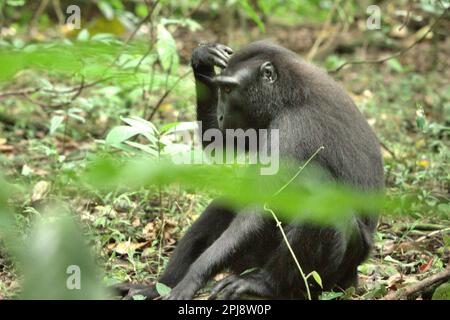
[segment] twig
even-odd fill
[[[160,0],[156,0],[152,7],[144,18],[140,20],[136,26],[133,31],[127,38],[124,43],[123,47],[125,48],[131,41],[135,36],[139,30],[145,23],[150,22],[151,26],[151,28],[150,29],[153,29],[152,22],[152,18],[154,11],[158,4],[159,4]],[[111,65],[114,65],[117,61],[123,52],[124,50],[123,48],[117,55],[113,61],[112,61]],[[145,1],[148,7],[150,7],[152,3]],[[150,30],[150,34],[152,35],[151,37],[153,38],[152,31],[153,30]]]
[[[139,68],[144,60],[149,56],[153,49],[153,45],[151,41],[149,47],[147,50],[142,56],[134,68],[134,73],[137,73],[139,70]]]
[[[65,102],[53,105],[51,105],[32,99],[28,94],[24,94],[24,97],[31,102],[36,104],[42,107],[43,108],[47,108],[54,109],[64,107],[70,104],[76,99],[79,97],[82,92],[86,87],[84,84],[84,77],[82,77],[82,79],[81,84],[77,87],[77,91],[70,99],[70,100]]]
[[[171,92],[178,84],[181,80],[188,76],[191,72],[190,70],[179,77],[178,78],[172,86],[166,90],[162,96],[160,98],[153,109],[147,120],[151,120],[158,110],[164,101]]]
[[[312,60],[316,54],[320,46],[325,39],[327,34],[327,30],[328,30],[331,24],[332,19],[336,12],[337,7],[340,5],[340,0],[335,0],[331,9],[328,14],[325,22],[316,40],[307,55],[307,60]]]
[[[19,96],[27,94],[32,94],[37,92],[41,90],[41,88],[25,88],[27,89],[22,89],[17,91],[1,92],[0,93],[0,99],[4,97],[11,96],[15,96],[19,95]]]
[[[63,10],[62,11],[60,0],[52,0],[52,6],[53,4],[54,11],[57,17],[59,25],[63,25],[65,20],[65,16]]]
[[[406,16],[402,24],[398,29],[400,31],[409,24],[411,12],[411,8],[412,4],[410,2],[408,8],[406,15]]]
[[[154,80],[155,70],[155,63],[153,63],[151,67],[150,81],[148,89],[148,95],[150,95],[153,91]],[[147,119],[147,110],[148,112],[147,103],[148,99],[143,99],[144,103],[143,118],[146,119]]]
[[[391,155],[394,160],[397,160],[396,154],[383,142],[379,140],[379,143],[383,149],[384,149]]]
[[[153,6],[145,17],[138,22],[140,23],[138,23],[133,31],[126,40],[125,42],[125,46],[133,39],[141,27],[147,22],[151,20],[153,13],[158,4],[160,0],[157,0],[153,5]],[[150,6],[150,4],[147,5]]]
[[[69,104],[79,96],[84,89],[94,86],[109,79],[113,78],[111,75],[110,77],[106,77],[102,79],[97,80],[87,84],[84,84],[84,78],[81,84],[72,88],[60,91],[56,90],[47,89],[41,88],[28,88],[15,91],[11,91],[2,93],[0,91],[0,99],[10,96],[21,96],[32,103],[36,104],[43,108],[51,108],[51,109],[63,107]],[[51,105],[35,100],[28,95],[38,92],[52,93],[55,95],[62,94],[66,94],[76,92],[69,102],[60,103],[60,104]]]
[[[284,185],[273,195],[274,197],[281,193],[287,186],[293,182],[304,169],[315,157],[315,156],[326,147],[322,146],[320,147],[319,147],[307,161],[302,165],[294,176]]]
[[[11,96],[21,96],[21,95],[37,93],[37,92],[54,93],[55,95],[62,94],[67,94],[73,92],[79,91],[80,89],[80,85],[68,89],[62,90],[56,90],[41,88],[28,88],[22,89],[15,91],[0,92],[0,99],[4,97]],[[96,85],[100,83],[108,80],[112,78],[113,78],[113,76],[109,76],[83,85],[83,89],[85,89]]]
[[[62,154],[64,157],[65,150],[67,133],[69,120],[68,109],[67,107],[76,99],[80,96],[84,88],[84,76],[82,76],[81,82],[79,88],[79,89],[75,95],[71,97],[70,101],[65,104],[65,114],[64,129],[62,145]]]
[[[189,12],[188,12],[186,16],[189,18],[192,17],[193,13],[194,15],[206,1],[205,0],[201,0],[196,7],[195,7]]]
[[[450,279],[450,266],[445,269],[445,270],[434,275],[424,279],[418,282],[397,290],[389,293],[380,300],[399,300],[404,299],[411,295],[424,289],[434,284],[439,282],[443,282]]]
[[[435,21],[430,27],[425,34],[415,41],[412,44],[390,56],[374,60],[353,60],[347,61],[340,65],[340,66],[333,70],[327,71],[330,73],[336,73],[341,70],[345,66],[349,65],[368,64],[377,64],[385,62],[389,60],[397,57],[405,53],[421,42],[427,37],[430,32],[434,30],[438,23],[447,12],[448,8],[447,7],[444,11]]]
[[[290,253],[293,258],[296,265],[304,282],[308,299],[308,300],[312,300],[311,294],[308,283],[308,276],[304,272],[291,246],[284,230],[281,222],[276,215],[274,211],[269,208],[266,202],[263,207],[265,211],[270,212],[276,223],[276,226],[279,228],[281,233]],[[296,174],[275,193],[273,197],[277,195],[285,189],[289,184],[293,182],[304,169],[313,159],[320,151],[324,149],[324,146],[320,146],[314,153],[299,169]]]
[[[447,227],[447,228],[436,230],[429,233],[415,240],[415,242],[421,242],[428,238],[430,238],[436,235],[441,233],[444,234],[450,231],[450,227]]]
[[[33,15],[30,24],[30,31],[33,31],[39,19],[43,12],[46,8],[49,2],[49,0],[42,0]]]
[[[5,26],[5,16],[3,12],[3,8],[6,4],[7,3],[3,2],[1,3],[0,4],[0,40],[3,40],[3,30]]]

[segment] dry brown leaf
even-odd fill
[[[395,246],[395,241],[393,240],[387,240],[382,243],[377,243],[376,246],[379,251],[381,255],[387,255],[391,254],[394,250]]]
[[[176,227],[177,223],[173,220],[171,219],[167,219],[166,217],[165,222],[165,226],[170,227]]]
[[[154,233],[155,229],[155,225],[154,222],[150,222],[146,224],[143,229],[143,234],[149,234]]]
[[[411,242],[403,242],[398,245],[398,249],[402,252],[405,252],[413,250],[417,248],[416,244],[415,244]]]
[[[50,190],[51,185],[50,182],[42,180],[43,181],[40,181],[34,186],[31,197],[31,201],[34,202],[40,201],[46,197]]]
[[[154,248],[150,247],[144,249],[141,255],[142,258],[148,258],[158,253]]]
[[[403,278],[402,274],[398,273],[391,276],[387,279],[387,284],[388,288],[393,289],[395,289],[399,287],[399,285],[403,283]]]
[[[11,145],[4,144],[0,144],[0,152],[9,152],[14,150],[14,147]]]
[[[164,239],[166,240],[168,240],[172,239],[171,233],[167,231],[164,231]]]
[[[139,227],[141,224],[140,218],[138,217],[134,219],[133,218],[132,225],[134,227]]]
[[[136,250],[144,247],[149,244],[149,241],[144,242],[140,243],[136,243],[129,241],[126,241],[122,242],[110,244],[107,247],[110,251],[113,250],[117,253],[121,255],[127,254],[128,252],[132,250]]]
[[[433,263],[434,259],[432,256],[427,262],[420,265],[419,268],[419,272],[422,273],[423,273],[429,270]]]
[[[392,28],[389,34],[389,36],[393,38],[402,39],[408,36],[409,34],[407,27],[403,25],[397,25]]]

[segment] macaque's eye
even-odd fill
[[[228,94],[231,93],[232,89],[230,86],[223,86],[223,88],[222,88],[224,92]]]

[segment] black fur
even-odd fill
[[[299,58],[295,53],[271,43],[261,41],[250,44],[234,55],[226,46],[214,44],[200,46],[193,52],[192,65],[196,81],[198,121],[202,121],[203,130],[211,128],[275,128],[280,130],[280,155],[303,163],[321,146],[325,147],[314,160],[335,180],[365,190],[381,190],[384,185],[383,166],[378,141],[368,124],[351,99],[340,86],[323,71]],[[273,221],[265,217],[256,209],[244,209],[251,212],[236,213],[214,202],[208,207],[180,241],[164,273],[159,281],[173,288],[168,299],[190,299],[216,273],[226,268],[233,270],[236,274],[220,282],[213,290],[212,298],[221,292],[225,298],[237,299],[244,294],[257,295],[274,298],[304,298],[305,290],[297,268],[282,238]],[[376,227],[377,217],[363,218],[355,216],[346,232],[329,227],[322,227],[306,224],[287,224],[284,229],[290,242],[306,274],[314,270],[321,275],[325,290],[337,286],[344,288],[357,284],[357,267],[367,256],[372,245],[372,235]],[[153,287],[129,292],[133,294],[140,293],[152,299],[158,295]],[[257,271],[238,276],[242,271],[257,266]],[[214,66],[224,68],[220,75],[215,75]],[[320,291],[317,286],[312,286],[313,293],[316,297]]]

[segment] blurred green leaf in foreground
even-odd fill
[[[99,281],[100,277],[93,258],[82,233],[65,208],[57,206],[47,211],[35,221],[31,235],[22,240],[15,231],[14,216],[7,206],[6,183],[0,180],[1,191],[0,198],[0,238],[6,246],[7,251],[16,262],[20,273],[23,277],[20,298],[27,299],[102,299],[106,297],[106,292]]]
[[[45,218],[41,218],[36,224],[25,249],[20,258],[24,279],[21,297],[25,299],[102,299],[106,297],[106,293],[101,284],[99,274],[91,254],[86,244],[83,235],[76,224],[65,210],[61,208],[54,208],[51,212],[47,212]]]
[[[370,214],[379,212],[383,206],[384,196],[378,192],[364,192],[360,190],[355,190],[347,186],[327,182],[320,170],[311,165],[281,192],[278,193],[280,187],[291,179],[296,174],[296,167],[291,164],[281,164],[279,174],[265,176],[260,174],[259,166],[217,165],[208,164],[198,165],[185,165],[175,164],[167,160],[152,160],[146,159],[120,160],[104,157],[93,161],[84,174],[84,181],[95,188],[106,189],[113,189],[117,186],[135,188],[142,186],[164,186],[176,183],[184,187],[197,189],[215,196],[220,195],[221,199],[231,205],[240,207],[257,205],[261,206],[268,204],[282,219],[291,220],[308,221],[323,224],[335,224],[351,218],[356,211]]]

